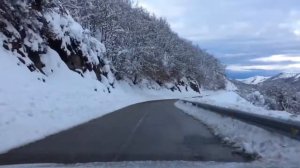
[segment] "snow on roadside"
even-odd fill
[[[261,115],[265,115],[271,117],[287,120],[295,121],[299,121],[300,123],[300,116],[297,116],[292,114],[285,111],[282,111],[268,110],[262,107],[259,107],[254,105],[240,96],[235,92],[234,88],[230,89],[217,91],[204,91],[202,92],[202,96],[193,98],[188,98],[184,100],[186,100],[194,102],[198,102],[217,106],[222,107],[233,109],[240,110]]]
[[[300,165],[300,159],[299,161],[300,151],[300,142],[276,133],[272,133],[265,130],[256,126],[251,125],[229,117],[225,117],[213,112],[196,107],[189,103],[177,102],[176,106],[188,114],[199,120],[211,128],[215,135],[222,137],[225,140],[229,142],[234,143],[234,145],[243,149],[248,153],[253,153],[259,154],[262,158],[253,164],[259,163],[262,165],[276,165],[279,167],[295,167]]]
[[[48,77],[36,72],[30,72],[24,64],[20,63],[16,56],[0,47],[0,61],[1,62],[0,71],[0,153],[4,153],[11,149],[43,138],[50,135],[70,128],[119,109],[128,105],[151,100],[175,98],[197,95],[195,92],[188,92],[182,93],[165,90],[152,90],[141,87],[139,88],[130,86],[124,82],[116,83],[115,89],[110,89],[111,93],[108,90],[108,86],[96,80],[94,75],[90,74],[86,74],[84,78],[78,74],[69,70],[54,50],[48,49],[48,54],[42,56],[42,60],[48,62],[44,70]]]
[[[156,168],[154,167],[161,168],[283,168],[275,164],[271,164],[251,163],[234,163],[212,162],[199,162],[177,161],[141,161],[139,162],[120,162],[98,163],[76,164],[65,165],[61,164],[35,164],[19,165],[15,165],[5,166],[5,168],[37,168],[41,167],[46,168],[101,168]],[[290,168],[289,166],[285,166],[285,168]],[[299,167],[295,167],[293,168],[297,168]]]

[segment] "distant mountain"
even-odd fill
[[[237,80],[246,84],[255,85],[263,82],[270,78],[270,77],[259,76],[256,76],[252,77],[245,79],[239,79]]]
[[[277,75],[269,78],[263,77],[256,77],[235,81],[234,80],[234,84],[238,87],[238,93],[243,97],[249,101],[256,105],[263,106],[267,107],[272,110],[276,110],[287,111],[296,114],[300,114],[300,73],[281,73]]]
[[[300,93],[300,73],[281,73],[277,75],[266,80],[260,84],[263,88],[268,88],[272,86],[280,87],[282,89],[289,90],[292,92],[296,93]]]
[[[275,80],[286,79],[290,79],[299,80],[300,78],[300,73],[281,73],[275,76],[270,78],[269,80]]]

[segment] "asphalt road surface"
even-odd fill
[[[110,114],[74,128],[49,137],[9,152],[0,156],[0,165],[27,163],[76,163],[99,162],[122,161],[172,161],[176,160],[195,161],[211,161],[234,162],[240,162],[247,161],[241,156],[234,154],[233,149],[225,145],[208,130],[203,124],[184,113],[179,109],[174,106],[175,100],[168,100],[166,101],[157,101],[142,103],[130,106]]]

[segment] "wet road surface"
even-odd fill
[[[164,101],[157,101],[142,103],[130,106],[66,131],[50,136],[45,139],[35,142],[9,152],[0,156],[0,165],[10,164],[31,163],[76,163],[99,162],[122,161],[161,161],[159,160],[168,161],[180,160],[191,161],[211,161],[234,162],[240,162],[247,161],[241,156],[233,154],[233,149],[225,145],[217,138],[199,121],[189,116],[174,106],[175,100],[168,100]]]

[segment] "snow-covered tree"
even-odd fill
[[[195,82],[208,89],[220,89],[225,87],[224,68],[219,61],[196,45],[191,42],[180,37],[172,31],[169,25],[166,21],[151,14],[144,9],[139,7],[133,6],[131,0],[22,0],[17,0],[11,1],[5,0],[0,8],[3,14],[5,18],[17,18],[15,26],[19,33],[25,28],[27,41],[39,41],[38,45],[32,46],[26,45],[32,50],[38,53],[28,55],[35,55],[35,58],[30,58],[37,66],[39,62],[38,57],[39,52],[45,52],[45,43],[49,44],[51,48],[55,48],[64,60],[73,71],[79,67],[84,71],[97,69],[97,73],[102,71],[97,64],[110,64],[112,70],[118,79],[130,80],[136,85],[144,79],[156,82],[160,84],[169,83],[180,83],[184,79]],[[48,18],[42,17],[45,12],[51,12],[52,10],[64,17],[68,17],[70,13],[84,28],[79,34],[83,34],[81,39],[73,38],[72,33],[69,29],[73,21],[67,20],[66,25],[61,25],[55,28],[64,33],[57,38],[56,32],[51,31],[51,25]],[[93,37],[102,42],[106,48],[104,59],[109,61],[98,61],[102,59],[102,54],[97,53],[97,49],[93,46],[97,45]],[[10,10],[11,13],[7,12],[3,12],[7,3],[14,6],[14,10]],[[41,34],[47,38],[40,38],[34,34]],[[22,27],[17,26],[19,22],[22,22]],[[79,65],[73,65],[74,59]],[[80,61],[76,61],[79,56]],[[101,75],[97,77],[100,79]],[[17,9],[25,8],[21,10]]]

